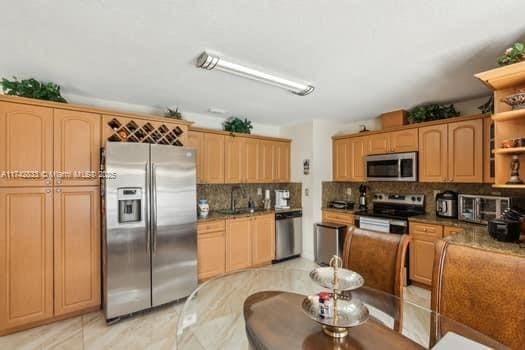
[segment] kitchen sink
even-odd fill
[[[246,214],[252,212],[252,209],[248,208],[241,208],[233,210],[229,209],[218,210],[219,213],[226,215],[231,215]],[[255,209],[254,212],[261,211],[259,210]]]

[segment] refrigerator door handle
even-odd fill
[[[146,252],[149,257],[150,251],[150,246],[151,248],[150,242],[151,238],[150,229],[150,205],[149,201],[150,197],[150,168],[148,162],[145,165],[145,189],[144,193],[145,197],[144,203],[145,207],[144,209],[145,217],[146,244]]]
[[[152,225],[151,223],[152,230],[153,250],[153,254],[155,254],[157,249],[157,195],[156,172],[156,167],[154,163],[151,163],[151,182],[152,180],[151,188],[152,206],[151,217]]]

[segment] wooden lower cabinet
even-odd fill
[[[270,263],[275,257],[275,214],[259,216],[253,218],[251,226],[252,254],[252,265],[261,265]]]
[[[53,317],[53,194],[50,188],[9,188],[0,190],[0,334],[4,334],[30,324],[49,319]]]
[[[100,212],[99,208],[100,196],[98,187],[64,187],[55,189],[54,200],[54,315],[59,316],[100,305],[101,276],[100,271],[100,248],[101,244],[100,225]]]
[[[439,240],[450,235],[461,233],[466,230],[460,227],[431,224],[415,222],[409,222],[409,233],[411,240],[409,249],[410,253],[409,261],[410,279],[424,285],[431,286],[435,251],[435,243]]]
[[[197,226],[198,238],[197,242],[198,246],[198,279],[201,281],[225,273],[226,269],[226,245],[225,220],[218,220],[218,221],[199,223]]]
[[[244,269],[251,266],[252,256],[251,229],[251,225],[252,217],[245,217],[243,218],[238,218],[228,219],[226,223],[226,270],[229,272]]]
[[[31,188],[0,188],[0,335],[45,323],[71,315],[93,310],[100,306],[100,232],[99,187],[95,187]]]

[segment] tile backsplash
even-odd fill
[[[257,208],[263,207],[263,203],[264,193],[266,189],[270,190],[272,209],[275,203],[275,194],[274,190],[281,189],[290,190],[290,207],[295,208],[301,208],[301,199],[302,183],[278,183],[264,184],[203,184],[197,185],[197,199],[208,199],[209,206],[211,211],[226,209],[230,208],[230,197],[232,186],[240,186],[242,191],[236,191],[234,195],[237,207],[242,208],[248,206],[248,199],[250,198],[254,201]],[[262,195],[256,194],[259,187],[262,191]]]
[[[368,203],[371,203],[373,194],[379,192],[390,194],[393,193],[416,193],[425,195],[425,210],[430,213],[435,211],[435,205],[434,192],[441,192],[446,190],[450,190],[466,194],[493,195],[497,195],[506,196],[519,199],[520,205],[525,199],[525,191],[519,190],[496,190],[489,184],[434,183],[396,182],[367,182],[366,184],[369,188],[367,195]],[[326,206],[330,200],[353,200],[358,204],[359,192],[359,185],[362,183],[327,182],[323,182],[322,187],[322,206]],[[346,192],[349,188],[352,193],[350,197]]]

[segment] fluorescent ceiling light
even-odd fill
[[[297,95],[304,96],[309,94],[314,91],[314,86],[307,84],[297,82],[266,73],[261,71],[228,61],[214,54],[204,52],[197,58],[197,67],[198,67],[208,70],[216,69],[233,74],[282,88],[288,90]]]

